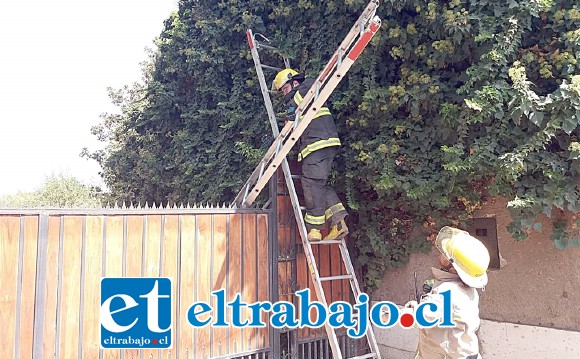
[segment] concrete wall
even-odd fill
[[[487,205],[477,213],[477,217],[495,216],[497,223],[499,249],[504,265],[501,269],[489,271],[489,284],[484,291],[480,293],[480,304],[481,318],[493,321],[570,330],[580,331],[580,248],[570,248],[562,251],[555,248],[549,238],[552,227],[548,218],[542,216],[538,218],[544,227],[541,233],[533,232],[525,241],[516,241],[509,234],[506,227],[511,220],[506,208],[506,201],[500,198]],[[438,251],[435,247],[430,254],[417,254],[412,256],[406,266],[387,272],[379,289],[373,293],[373,300],[388,300],[402,305],[411,298],[413,293],[413,273],[417,272],[419,287],[430,275],[430,267],[437,264]]]
[[[511,220],[504,199],[498,198],[477,213],[477,217],[496,217],[498,242],[502,265],[501,269],[489,270],[489,282],[484,291],[480,291],[480,313],[482,324],[478,334],[483,358],[537,359],[580,357],[580,290],[580,248],[569,248],[563,251],[555,248],[549,238],[552,227],[548,218],[541,216],[537,218],[543,225],[542,232],[532,232],[525,241],[516,241],[508,234],[507,227]],[[373,293],[373,301],[391,301],[401,305],[412,299],[414,291],[413,272],[417,273],[419,289],[424,280],[430,277],[430,266],[437,266],[439,252],[434,247],[430,254],[414,254],[406,266],[386,272],[379,289]],[[417,330],[394,327],[389,329],[374,328],[384,358],[395,359],[412,358],[417,342]]]

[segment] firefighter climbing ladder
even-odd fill
[[[328,305],[321,282],[336,280],[349,280],[351,288],[356,299],[361,292],[347,248],[345,239],[311,242],[307,241],[307,232],[298,198],[286,156],[320,108],[326,101],[381,26],[381,19],[375,15],[379,0],[372,0],[367,6],[322,71],[298,107],[294,121],[288,121],[280,132],[264,74],[262,69],[282,70],[279,68],[262,64],[257,49],[277,50],[272,46],[259,42],[251,30],[247,31],[248,40],[273,133],[275,140],[234,201],[231,206],[246,208],[251,205],[279,166],[282,166],[285,179],[296,219],[317,298],[324,306]],[[311,245],[329,245],[331,244],[339,245],[341,255],[347,274],[321,278],[317,268]],[[371,326],[365,334],[371,353],[355,357],[350,359],[381,358],[377,343]],[[334,359],[344,359],[334,329],[328,323],[325,327]],[[284,58],[284,64],[286,68],[290,67],[288,60]]]

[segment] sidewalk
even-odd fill
[[[492,358],[501,359],[547,359],[580,357],[580,332],[562,330],[540,327],[482,320],[479,336],[481,348],[481,354],[484,359]],[[383,358],[394,359],[412,359],[417,343],[417,329],[406,329],[396,326],[388,329],[374,328],[375,333]]]

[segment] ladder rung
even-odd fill
[[[371,354],[360,355],[362,356],[351,357],[347,359],[360,359],[373,358],[377,358],[377,354],[373,353],[369,353]]]
[[[322,282],[323,281],[340,280],[345,279],[352,279],[353,277],[353,276],[349,274],[350,275],[343,275],[324,277],[320,277],[320,281]]]
[[[259,180],[262,176],[264,170],[265,162],[262,162],[262,163],[258,177]]]
[[[343,242],[340,240],[321,240],[319,241],[311,241],[310,244],[313,245],[315,244],[320,245],[335,244],[339,244]]]
[[[243,197],[243,201],[245,201],[246,197],[247,198],[249,191],[250,188],[249,183],[246,187],[245,192]]]
[[[277,67],[275,67],[267,65],[261,64],[261,67],[272,70],[278,71],[282,70],[281,68]]]
[[[255,42],[258,48],[259,47],[270,50],[277,50],[277,48],[273,46],[264,44],[264,43],[257,41],[255,41]]]
[[[291,178],[296,179],[300,179],[304,176],[300,175],[291,175]]]

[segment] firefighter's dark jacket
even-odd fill
[[[335,123],[326,103],[318,111],[308,126],[299,139],[299,148],[298,161],[300,161],[313,152],[323,148],[341,145]],[[307,78],[295,89],[285,96],[285,100],[287,100],[288,114],[291,120],[294,120],[294,113],[296,109],[300,104],[310,88],[315,81]]]

